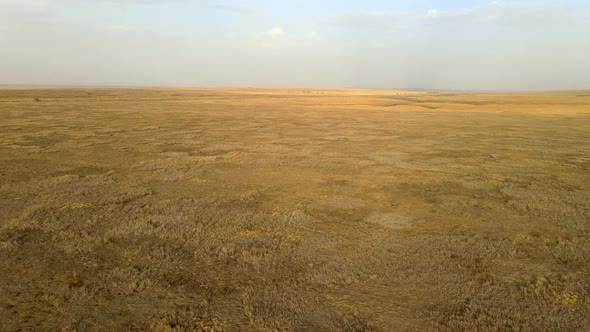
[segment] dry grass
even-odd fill
[[[499,331],[585,331],[590,323],[590,99],[576,97],[587,92],[516,94],[475,94],[372,90],[249,89],[0,89],[0,284],[0,330],[95,331],[143,330],[164,331]]]

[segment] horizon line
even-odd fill
[[[211,85],[207,86],[175,85],[101,85],[79,84],[10,84],[0,83],[0,89],[82,89],[86,88],[101,89],[266,89],[273,90],[285,89],[336,90],[375,90],[408,91],[437,92],[453,92],[484,93],[520,93],[527,92],[531,93],[548,92],[565,92],[590,91],[590,88],[562,89],[453,89],[455,88],[445,89],[415,88],[381,87],[333,87],[285,86],[223,86]]]

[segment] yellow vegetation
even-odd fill
[[[189,182],[196,183],[204,183],[209,181],[204,179],[203,179],[199,177],[194,177],[190,179]]]
[[[77,202],[73,203],[68,203],[61,207],[60,210],[65,210],[82,209],[89,208],[93,207],[93,204],[86,202]]]
[[[578,295],[575,294],[570,292],[565,291],[561,294],[560,294],[556,297],[556,301],[563,305],[570,306],[575,305],[578,301]]]
[[[499,93],[302,89],[60,89],[7,91],[0,88],[0,271],[0,331],[32,330],[51,331],[121,330],[152,331],[483,331],[506,330],[541,331],[586,331],[590,325],[589,286],[590,206],[590,92]]]
[[[260,232],[257,230],[243,230],[239,232],[240,236],[248,237],[257,236],[258,236]]]

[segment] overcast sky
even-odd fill
[[[100,85],[147,86],[246,86],[408,88],[494,90],[590,89],[590,1],[437,1],[433,0],[399,1],[304,0],[294,1],[260,0],[254,1],[172,0],[0,0],[0,84]]]

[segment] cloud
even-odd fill
[[[406,12],[389,9],[375,10],[366,10],[362,9],[332,13],[319,18],[319,22],[336,26],[351,28],[371,28],[385,31],[402,25],[421,24],[427,23],[431,24],[479,25],[495,25],[499,27],[505,25],[513,27],[533,27],[566,24],[581,24],[590,19],[587,12],[574,11],[563,2],[529,1],[489,1],[478,5],[451,10],[442,10],[433,8],[421,13],[417,12]]]
[[[311,31],[307,33],[307,38],[311,40],[319,40],[319,36],[317,32],[313,31]]]
[[[439,16],[440,12],[438,10],[434,9],[431,9],[427,11],[426,17],[429,18],[435,18]]]
[[[273,27],[266,32],[267,36],[271,37],[272,38],[276,38],[284,34],[284,30],[280,27]]]
[[[455,10],[443,11],[432,9],[421,15],[416,15],[416,19],[430,21],[436,23],[469,24],[479,25],[484,24],[489,25],[519,27],[526,27],[541,26],[546,27],[552,25],[569,24],[583,20],[580,14],[568,8],[562,3],[557,2],[553,3],[536,1],[516,1],[512,2],[500,1],[493,1],[480,4],[476,6],[463,8]]]

